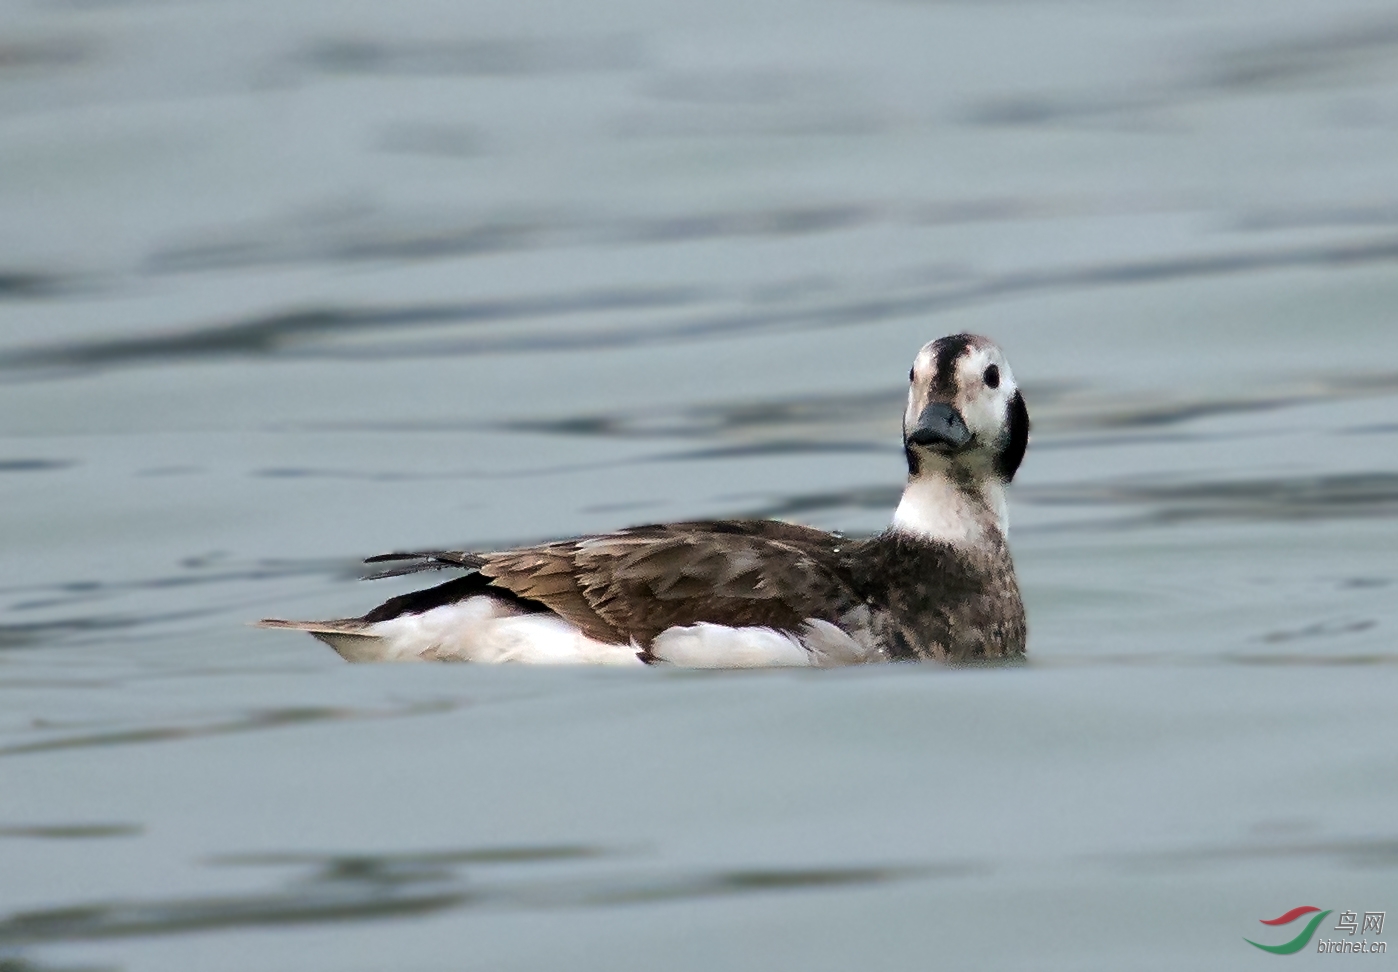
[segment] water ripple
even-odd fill
[[[308,45],[296,60],[313,70],[324,73],[387,76],[455,76],[478,77],[565,74],[633,70],[644,63],[639,41],[627,35],[591,39],[583,37],[468,38],[394,42],[375,37],[325,39]]]
[[[615,311],[676,306],[696,299],[694,290],[678,288],[636,288],[512,300],[482,301],[373,309],[327,308],[279,313],[236,322],[163,334],[22,348],[0,353],[0,368],[53,368],[106,366],[168,360],[285,352],[316,335],[398,327],[493,322],[605,310]]]
[[[766,442],[776,447],[811,436],[811,446],[860,434],[865,448],[877,442],[893,446],[906,392],[902,386],[866,392],[813,394],[766,400],[738,400],[665,410],[651,406],[634,412],[600,413],[504,421],[456,427],[518,433],[656,439],[703,438],[746,439],[745,448]],[[1124,430],[1149,434],[1090,439],[1093,444],[1157,440],[1162,429],[1211,418],[1292,408],[1314,403],[1391,395],[1398,391],[1398,372],[1349,373],[1313,375],[1261,388],[1190,392],[1180,398],[1124,396],[1063,383],[1028,383],[1023,388],[1034,418],[1036,446],[1066,447],[1087,444],[1088,440],[1064,438],[1063,432]],[[403,424],[357,423],[350,426],[321,424],[313,427],[397,432]],[[1379,424],[1348,430],[1364,434],[1384,434],[1398,427]],[[441,425],[414,424],[406,428],[441,430]],[[1050,443],[1042,439],[1044,432],[1053,433]]]
[[[1274,39],[1237,45],[1200,57],[1194,66],[1172,81],[1109,94],[1089,93],[1046,94],[1040,89],[978,100],[960,112],[963,120],[973,125],[1026,126],[1112,119],[1124,125],[1139,126],[1144,115],[1204,102],[1215,103],[1222,96],[1238,97],[1305,84],[1316,85],[1320,78],[1343,73],[1377,72],[1387,67],[1398,44],[1398,20],[1388,17],[1353,17],[1347,22],[1328,27],[1316,27]]]
[[[426,701],[381,709],[360,709],[341,707],[312,706],[269,709],[226,720],[180,725],[155,726],[53,737],[34,742],[0,746],[0,757],[85,748],[142,744],[200,738],[288,727],[320,722],[408,717],[438,714],[456,709],[461,703],[449,701]]]
[[[61,289],[59,278],[46,274],[14,270],[0,270],[0,299],[27,299],[48,296]]]
[[[282,313],[247,321],[193,328],[171,334],[33,346],[0,353],[0,370],[144,364],[155,361],[251,354],[350,360],[529,352],[548,352],[653,346],[744,335],[867,325],[903,317],[922,316],[1029,294],[1310,267],[1349,267],[1398,261],[1398,236],[1375,239],[1125,261],[1073,267],[1021,270],[887,296],[860,297],[813,306],[771,307],[756,302],[743,310],[625,324],[614,321],[547,332],[456,334],[434,340],[400,338],[350,346],[312,340],[349,331],[390,331],[406,326],[455,325],[604,310],[694,307],[703,296],[693,288],[638,289],[526,299],[378,308],[330,308]]]
[[[145,832],[145,828],[140,824],[118,823],[96,823],[92,824],[38,825],[22,826],[16,825],[0,826],[0,838],[21,838],[47,840],[80,840],[140,836]]]
[[[1116,855],[1100,858],[1134,870],[1167,870],[1216,866],[1233,867],[1238,860],[1269,860],[1294,861],[1299,858],[1328,858],[1353,868],[1398,868],[1398,839],[1389,837],[1362,837],[1364,838],[1304,840],[1259,844],[1252,846],[1218,846],[1191,848],[1150,854]]]
[[[30,459],[0,459],[0,473],[50,471],[67,468],[76,465],[76,461],[70,460]]]
[[[1134,523],[1156,525],[1213,520],[1264,521],[1290,521],[1335,518],[1393,517],[1398,514],[1398,473],[1364,472],[1350,474],[1182,483],[1087,483],[1026,488],[1019,494],[1024,500],[1045,505],[1100,507],[1105,504],[1154,507]]]
[[[250,854],[214,859],[210,864],[302,869],[279,888],[247,894],[101,902],[15,913],[0,919],[0,946],[174,934],[241,927],[266,927],[427,914],[453,908],[485,906],[525,910],[582,907],[607,907],[860,886],[917,879],[954,878],[980,873],[985,869],[958,862],[926,866],[853,866],[659,870],[639,862],[618,862],[619,852],[584,846],[545,846],[398,854]],[[524,864],[561,864],[606,864],[606,873],[568,873],[530,880],[512,876]],[[496,866],[509,869],[497,877]]]

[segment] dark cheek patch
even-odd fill
[[[1016,391],[1008,406],[1008,435],[1004,447],[996,458],[996,469],[1002,479],[1007,483],[1011,481],[1023,459],[1027,446],[1030,430],[1030,421],[1026,405],[1021,394]]]

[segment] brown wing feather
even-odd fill
[[[853,596],[848,578],[834,565],[840,538],[814,529],[769,521],[720,521],[637,527],[614,534],[481,555],[480,571],[496,586],[541,603],[578,626],[591,637],[615,643],[633,640],[644,647],[665,628],[704,621],[739,626],[766,626],[793,631],[811,616],[832,620]]]
[[[627,643],[629,637],[594,607],[579,582],[572,544],[552,544],[484,555],[480,573],[491,580],[491,586],[502,587],[517,595],[538,601],[578,627],[590,638],[608,643]]]

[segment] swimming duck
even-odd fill
[[[638,526],[616,532],[493,552],[437,551],[389,553],[367,559],[386,566],[375,578],[456,567],[467,573],[437,586],[392,598],[359,618],[311,622],[265,619],[260,626],[308,631],[351,661],[435,660],[492,663],[668,664],[700,668],[822,666],[914,659],[961,661],[1022,655],[1026,641],[1026,618],[1007,541],[1006,491],[1025,454],[1031,427],[1026,405],[1001,348],[982,336],[956,333],[924,345],[913,362],[902,432],[909,477],[889,528],[877,536],[857,540],[805,526],[771,520],[715,520]]]

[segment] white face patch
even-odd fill
[[[914,426],[928,398],[927,391],[930,387],[936,368],[935,342],[928,342],[919,352],[915,358],[910,374],[910,387],[907,407],[905,411],[904,422],[905,430]]]
[[[1011,402],[1018,390],[1012,371],[999,348],[984,338],[975,338],[957,358],[949,387],[939,386],[937,342],[929,343],[920,350],[914,361],[904,424],[905,431],[915,428],[928,403],[941,402],[953,406],[977,441],[975,445],[957,459],[960,464],[988,469],[993,458],[992,451],[1009,429]]]
[[[942,340],[941,350],[950,347],[960,350],[954,362],[939,361],[939,342],[924,345],[914,360],[904,430],[914,429],[930,403],[952,405],[975,439],[968,447],[952,453],[914,446],[913,473],[894,516],[893,527],[900,532],[961,547],[973,547],[987,543],[992,532],[1004,534],[1008,527],[1004,484],[995,461],[1010,429],[1010,404],[1017,393],[1017,384],[1002,351],[992,342],[972,335]]]
[[[955,367],[954,390],[934,389],[938,368],[936,341],[925,345],[914,358],[908,402],[904,418],[906,428],[913,428],[926,405],[933,401],[946,401],[955,407],[972,433],[983,442],[993,442],[1007,426],[1009,402],[1017,391],[1017,383],[1003,354],[997,346],[980,338],[981,342],[967,347],[958,358]],[[994,388],[987,383],[986,376],[993,365],[997,382]]]
[[[978,440],[988,443],[996,441],[1008,426],[1008,408],[1017,388],[1012,372],[999,349],[993,346],[970,348],[958,362],[957,373],[958,389],[954,403],[968,427]],[[985,380],[986,374],[993,366],[998,374],[998,385],[992,388]]]

